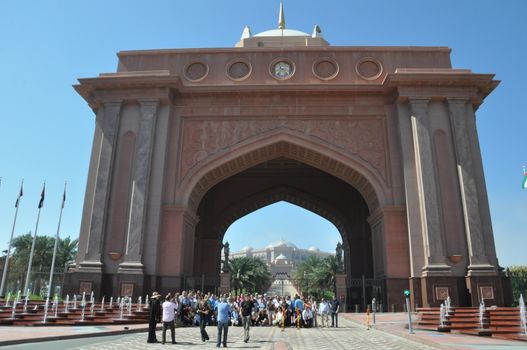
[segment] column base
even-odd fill
[[[89,261],[85,260],[77,264],[75,268],[74,269],[75,271],[93,273],[102,273],[104,264],[100,261]]]
[[[347,310],[347,293],[346,278],[346,274],[344,273],[337,273],[335,277],[336,293],[337,299],[339,300],[340,304],[340,310],[344,311],[345,313]]]
[[[466,276],[466,283],[472,305],[473,306],[479,305],[480,301],[483,300],[486,306],[496,305],[497,306],[510,306],[512,302],[512,291],[510,283],[510,278],[503,275],[485,276]]]
[[[448,265],[440,263],[437,263],[433,264],[429,264],[425,265],[422,269],[422,276],[447,276],[452,274],[452,267]]]
[[[409,282],[407,278],[385,278],[386,294],[386,306],[384,309],[391,312],[393,310],[396,312],[401,312],[404,310],[404,306],[405,301],[403,296],[404,290],[409,289]]]
[[[467,267],[468,271],[466,276],[496,276],[498,272],[498,271],[494,266],[487,264],[472,264]]]
[[[219,292],[220,296],[222,294],[229,293],[231,288],[230,289],[231,274],[227,272],[225,272],[220,274],[220,283]]]
[[[410,300],[413,308],[414,307],[423,307],[422,297],[421,284],[421,278],[417,277],[410,277],[409,280],[410,291],[411,293]]]
[[[64,286],[62,292],[62,296],[78,294],[77,295],[84,293],[89,294],[93,291],[97,298],[101,293],[103,274],[100,272],[95,271],[95,272],[83,270],[79,267],[71,272],[67,273],[64,278]]]
[[[132,274],[143,275],[144,273],[144,266],[142,263],[138,262],[124,262],[120,264],[119,263],[118,272],[120,274]]]
[[[122,273],[124,274],[106,275],[105,278],[109,283],[107,284],[112,284],[112,290],[110,291],[111,295],[118,296],[122,297],[127,296],[134,298],[138,298],[139,296],[148,294],[151,295],[153,291],[148,290],[144,292],[144,275],[142,274]]]
[[[469,298],[468,297],[464,277],[446,276],[423,276],[421,279],[421,297],[423,307],[439,307],[450,295],[452,306],[470,306]]]

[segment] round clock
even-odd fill
[[[292,69],[291,65],[287,62],[283,61],[278,61],[280,62],[275,63],[273,68],[275,77],[282,79],[286,78],[292,74]]]
[[[276,58],[270,63],[269,68],[269,74],[274,78],[278,80],[285,80],[291,78],[295,73],[295,64],[290,60],[286,58]]]

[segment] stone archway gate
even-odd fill
[[[193,275],[195,227],[202,219],[195,214],[202,198],[217,183],[255,165],[279,157],[297,160],[341,179],[357,190],[367,202],[374,260],[373,278],[383,280],[386,304],[399,303],[401,290],[411,288],[415,304],[426,306],[437,305],[449,294],[455,304],[468,305],[483,298],[500,305],[507,303],[503,277],[497,262],[475,122],[475,112],[484,99],[498,84],[491,75],[451,68],[450,49],[442,47],[328,47],[314,47],[157,50],[120,52],[117,72],[80,80],[75,88],[95,112],[95,131],[76,266],[66,282],[70,292],[91,288],[97,294],[118,295],[126,291],[135,295],[154,289],[172,291],[181,286],[181,277]],[[284,60],[294,65],[294,74],[284,79],[274,76],[272,68],[277,61]],[[218,264],[216,260],[203,255],[203,264]],[[217,241],[203,243],[216,250]],[[334,74],[323,74],[330,67]]]

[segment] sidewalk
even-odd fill
[[[456,349],[463,350],[486,349],[498,350],[499,349],[509,349],[514,350],[527,349],[527,342],[496,339],[497,338],[475,336],[453,333],[444,333],[422,330],[414,330],[415,334],[409,334],[407,327],[407,313],[377,313],[375,329],[379,330],[424,344],[442,349]],[[362,313],[346,313],[341,316],[366,327],[366,314]],[[417,314],[412,314],[412,318],[414,325],[417,318]]]
[[[375,329],[423,344],[442,349],[455,349],[464,350],[487,349],[497,350],[502,349],[518,350],[527,348],[527,342],[521,342],[458,334],[443,333],[420,330],[415,330],[415,334],[408,334],[407,323],[407,315],[403,313],[377,313]],[[136,325],[79,326],[58,326],[40,327],[6,326],[0,327],[0,346],[46,341],[122,334],[142,332],[146,332],[148,328],[147,323]],[[339,316],[366,327],[366,314],[346,313]]]
[[[81,338],[94,336],[115,335],[148,331],[148,324],[136,324],[134,325],[117,325],[95,326],[46,326],[37,327],[15,326],[0,326],[0,346],[46,341],[68,339]]]

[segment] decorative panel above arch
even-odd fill
[[[183,128],[182,160],[180,171],[180,179],[183,180],[193,168],[213,156],[232,150],[238,145],[269,133],[278,132],[282,130],[297,133],[327,144],[346,154],[356,157],[370,165],[385,181],[387,177],[384,123],[382,118],[345,118],[337,119],[279,120],[275,119],[245,120],[185,120]]]

